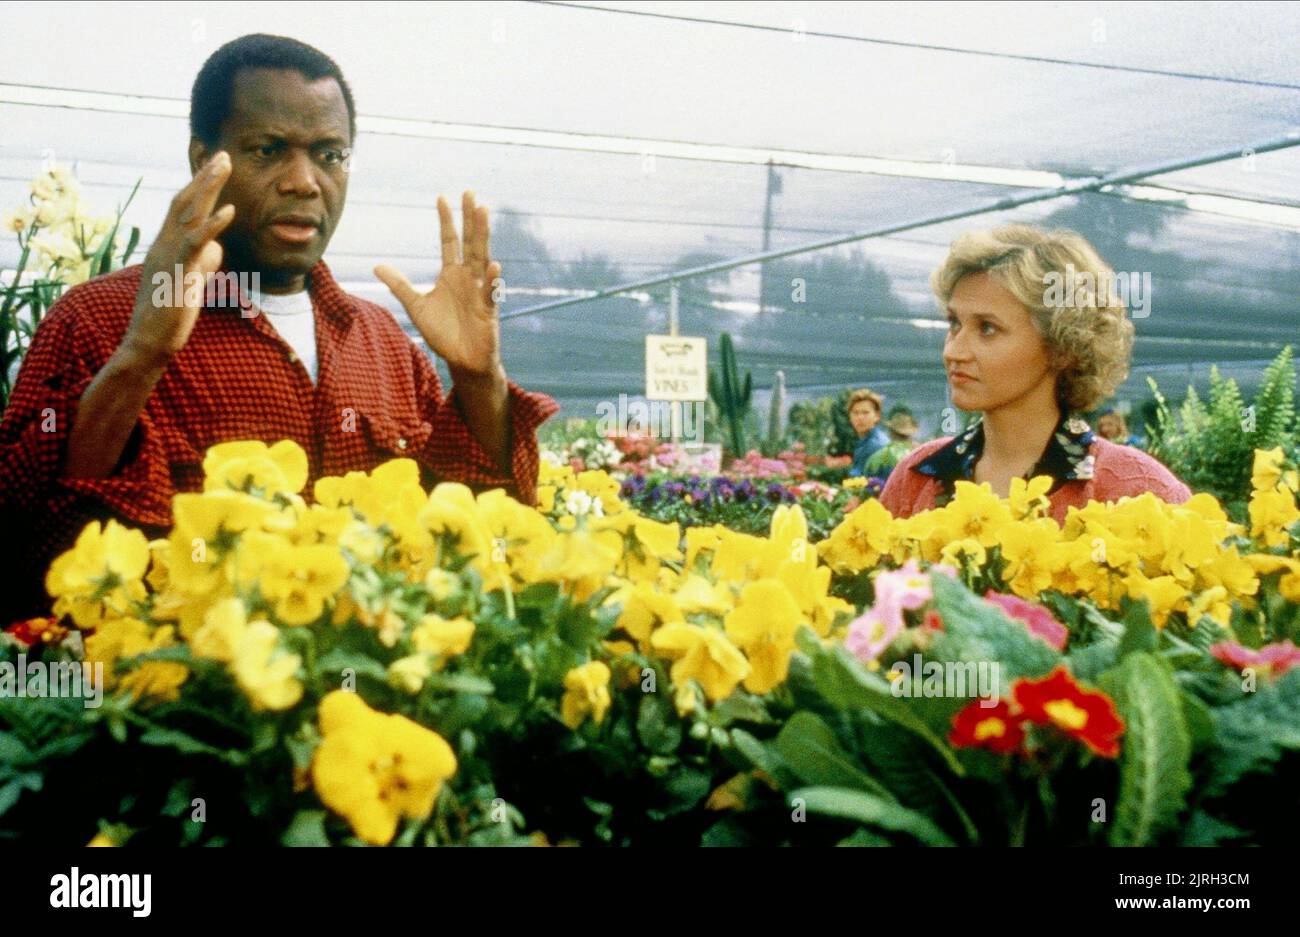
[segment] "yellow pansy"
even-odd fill
[[[265,620],[256,620],[249,624],[235,646],[229,667],[237,682],[256,710],[282,710],[292,707],[301,699],[303,688],[296,676],[301,664],[301,656],[282,652],[279,647],[280,631]]]
[[[1190,626],[1196,627],[1202,617],[1207,615],[1221,626],[1227,627],[1230,623],[1232,608],[1227,596],[1227,591],[1221,586],[1217,586],[1199,593],[1191,604],[1187,612],[1187,620]]]
[[[1029,480],[1019,477],[1013,478],[1007,500],[1013,515],[1017,520],[1045,516],[1050,504],[1048,492],[1053,482],[1052,476],[1041,475]]]
[[[622,589],[610,598],[611,602],[620,601],[622,606],[616,626],[638,642],[643,651],[648,652],[650,638],[655,629],[664,624],[684,622],[682,610],[672,596],[663,594],[649,583],[640,582]]]
[[[268,498],[278,494],[296,493],[305,486],[308,474],[308,461],[305,451],[296,443],[290,440],[282,440],[269,447],[262,441],[244,441],[224,443],[209,448],[203,461],[205,491],[232,489],[239,491],[252,490],[261,492]]]
[[[235,597],[229,597],[216,603],[206,611],[203,625],[188,639],[193,655],[228,663],[234,660],[236,647],[247,630],[246,611],[242,601]]]
[[[607,665],[599,661],[594,661],[569,670],[564,679],[565,692],[561,700],[561,719],[571,729],[576,729],[590,715],[598,725],[602,722],[611,702],[608,686],[611,674]]]
[[[874,567],[895,545],[895,522],[893,516],[875,499],[869,499],[847,515],[826,540],[818,545],[821,555],[834,571],[841,573],[854,573]]]
[[[110,689],[119,688],[126,691],[136,700],[147,697],[159,701],[173,701],[179,698],[181,686],[190,674],[185,664],[172,661],[147,661],[120,675],[115,672],[116,661],[175,645],[174,630],[170,625],[153,629],[144,622],[131,618],[119,618],[102,624],[84,640],[85,661],[103,664],[105,685]]]
[[[239,558],[242,582],[258,582],[263,597],[272,605],[277,617],[286,625],[307,625],[322,615],[326,605],[347,581],[350,571],[338,548],[330,544],[290,545],[281,538],[265,534],[250,532],[241,539]]]
[[[717,547],[720,541],[719,531],[714,527],[688,527],[685,532],[686,549],[685,560],[685,565],[687,569],[693,568],[697,559],[702,552],[712,553]]]
[[[735,602],[730,590],[725,584],[712,582],[698,574],[690,574],[683,578],[672,599],[684,614],[703,612],[721,616],[734,607]]]
[[[1266,491],[1276,489],[1280,484],[1294,493],[1300,488],[1297,482],[1297,474],[1295,470],[1284,471],[1286,457],[1281,446],[1268,450],[1255,449],[1254,453],[1251,483],[1254,491]]]
[[[799,608],[784,585],[776,580],[767,579],[745,584],[735,608],[725,616],[725,634],[743,651],[750,664],[750,672],[744,679],[745,688],[755,694],[765,694],[786,680],[790,656],[795,648],[795,633],[803,620]]]
[[[679,687],[691,680],[697,681],[709,699],[715,702],[728,697],[739,682],[748,676],[751,668],[745,657],[722,632],[710,627],[682,623],[662,625],[651,635],[651,644],[667,659],[673,661],[670,674],[674,686]]]
[[[412,695],[420,692],[425,682],[434,673],[428,654],[418,653],[395,660],[387,667],[387,676],[390,685],[402,691]]]
[[[1157,628],[1163,628],[1167,621],[1169,614],[1186,602],[1187,594],[1184,588],[1171,576],[1161,576],[1149,578],[1140,573],[1134,572],[1125,577],[1123,581],[1127,594],[1136,599],[1145,599],[1149,602],[1152,619]]]
[[[1257,539],[1267,547],[1284,546],[1290,541],[1288,529],[1300,519],[1300,509],[1297,505],[1295,494],[1285,488],[1277,487],[1272,489],[1255,491],[1250,498],[1248,509],[1251,525],[1251,536]]]
[[[436,614],[429,613],[422,616],[419,623],[410,633],[410,640],[413,647],[419,651],[438,658],[466,653],[472,641],[476,625],[462,615],[452,619],[446,619]]]
[[[100,521],[91,521],[79,534],[72,548],[56,558],[48,569],[45,579],[46,590],[55,600],[53,610],[56,617],[69,613],[80,628],[93,628],[107,617],[114,617],[128,613],[132,602],[143,599],[146,593],[142,580],[149,565],[150,553],[148,541],[142,533],[110,519],[101,528]]]
[[[954,488],[954,498],[945,508],[953,534],[947,540],[971,538],[978,540],[986,548],[995,545],[998,541],[1001,529],[1012,520],[1011,510],[1008,504],[994,495],[990,486],[986,484],[977,485],[967,481],[956,481]]]
[[[1051,518],[1025,521],[1008,525],[1002,530],[1001,553],[1006,562],[1003,577],[1014,593],[1022,597],[1031,598],[1050,588],[1067,555],[1059,546],[1060,529]]]
[[[398,821],[404,817],[419,820],[428,818],[442,784],[454,775],[457,766],[454,752],[441,736],[402,716],[384,714],[371,709],[357,694],[340,690],[329,693],[320,703],[319,720],[322,740],[312,759],[312,783],[323,804],[345,818],[361,840],[376,845],[387,845],[395,835]]]

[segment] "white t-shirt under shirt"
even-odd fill
[[[268,320],[276,330],[294,350],[315,383],[317,376],[318,363],[312,304],[309,293],[305,290],[300,292],[286,295],[275,295],[252,291],[248,297],[255,306],[267,314]]]

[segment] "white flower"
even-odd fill
[[[565,499],[565,508],[568,513],[576,517],[586,515],[592,508],[592,498],[587,492],[576,490],[568,493]]]
[[[0,221],[0,230],[20,233],[30,226],[35,216],[34,210],[29,206],[19,206],[6,213]]]

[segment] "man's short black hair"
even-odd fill
[[[191,94],[190,128],[192,135],[210,147],[215,146],[220,136],[221,129],[230,112],[236,74],[242,69],[253,68],[287,69],[297,71],[310,81],[330,77],[338,81],[348,110],[350,135],[354,140],[356,132],[355,107],[351,91],[335,61],[314,47],[292,38],[259,33],[246,35],[225,44],[209,57],[196,77]]]

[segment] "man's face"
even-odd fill
[[[207,150],[197,139],[190,144],[191,169],[195,171],[219,148],[229,152],[233,170],[216,204],[234,204],[235,219],[220,237],[229,270],[260,271],[268,290],[291,288],[320,260],[341,216],[345,202],[351,141],[348,111],[339,84],[332,78],[311,80],[294,70],[256,68],[240,70],[235,77],[230,112],[215,150]]]
[[[875,428],[880,418],[880,413],[871,400],[863,400],[855,404],[849,411],[849,418],[855,432],[860,436],[864,436]]]

